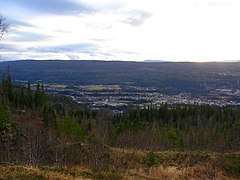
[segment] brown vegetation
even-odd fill
[[[170,107],[166,105],[160,109],[149,107],[144,109],[134,108],[123,114],[114,115],[108,111],[96,112],[76,105],[67,99],[50,96],[46,96],[42,87],[39,83],[35,91],[31,90],[30,82],[26,87],[13,87],[9,71],[4,76],[0,90],[0,165],[0,179],[52,179],[56,178],[61,179],[87,178],[94,179],[184,179],[188,178],[199,179],[228,179],[240,177],[240,153],[235,153],[239,148],[239,116],[240,112],[238,108],[233,109],[202,106],[184,106]],[[208,151],[217,148],[220,152]]]
[[[149,152],[124,149],[111,149],[109,157],[104,157],[105,161],[101,161],[101,158],[89,159],[89,161],[93,161],[87,167],[77,165],[73,166],[51,166],[53,167],[45,166],[36,167],[32,166],[6,165],[0,165],[0,179],[177,179],[218,179],[225,180],[236,179],[240,177],[230,175],[226,169],[229,165],[226,164],[230,157],[239,158],[240,154],[239,153],[233,154],[221,154],[199,153],[191,154],[193,153],[163,152],[156,152],[155,154],[159,162],[160,163],[149,168],[146,162]],[[96,166],[95,162],[100,162],[108,168],[95,170],[94,167],[102,167],[100,166]],[[103,154],[99,151],[96,151],[95,154]]]

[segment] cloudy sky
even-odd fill
[[[5,16],[10,24],[8,32],[1,42],[0,49],[1,58],[6,60],[17,59],[62,59],[66,60],[70,59],[93,60],[132,60],[136,61],[149,60],[186,61],[207,61],[240,60],[240,0],[0,0],[0,13]]]

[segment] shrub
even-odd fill
[[[153,167],[158,165],[159,163],[158,157],[156,153],[152,151],[148,152],[150,153],[147,153],[145,160],[145,163],[148,168]]]

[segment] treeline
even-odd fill
[[[12,82],[9,67],[2,75],[2,81],[0,85],[0,162],[15,162],[27,164],[31,164],[52,163],[61,161],[66,158],[56,154],[61,154],[61,150],[65,148],[67,143],[68,144],[79,142],[83,142],[87,130],[91,125],[82,123],[82,119],[90,119],[94,114],[90,110],[79,108],[76,104],[72,103],[69,110],[68,103],[71,100],[59,97],[60,103],[54,103],[52,100],[58,97],[54,97],[48,98],[52,95],[46,95],[42,84],[38,84],[34,86],[27,82],[27,85],[20,84],[15,86]]]
[[[9,72],[6,73],[3,73],[2,78],[1,92],[1,96],[2,104],[5,105],[9,105],[9,104],[15,107],[16,108],[25,109],[23,108],[28,108],[33,109],[33,108],[37,109],[43,107],[46,100],[45,101],[45,97],[43,87],[43,85],[37,84],[36,89],[35,91],[32,91],[31,86],[29,80],[27,83],[27,87],[24,87],[22,83],[20,83],[18,87],[14,86],[13,85],[11,81],[11,77]]]
[[[199,150],[220,151],[239,150],[240,146],[240,111],[239,107],[221,107],[205,105],[183,105],[169,106],[165,104],[160,107],[157,107],[153,105],[141,108],[138,107],[132,108],[126,113],[115,115],[112,122],[112,142],[117,146],[126,146],[144,149],[167,150]]]
[[[95,111],[84,108],[66,97],[55,95],[49,95],[44,92],[44,88],[42,84],[38,84],[33,87],[29,82],[25,85],[13,85],[9,69],[2,76],[2,82],[0,85],[0,162],[10,162],[37,165],[45,164],[70,165],[78,164],[90,166],[96,169],[105,168],[111,160],[110,155],[110,147],[118,147],[139,149],[156,151],[157,150],[173,150],[190,151],[190,150],[227,152],[232,151],[239,151],[240,147],[240,111],[239,107],[227,107],[183,105],[169,106],[165,104],[159,107],[152,105],[144,107],[129,107],[128,111],[122,114],[116,114],[106,111]]]

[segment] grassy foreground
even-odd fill
[[[240,152],[223,154],[211,153],[200,153],[170,152],[150,152],[120,149],[112,149],[111,158],[115,160],[113,161],[107,170],[94,170],[90,167],[83,167],[79,166],[71,167],[63,167],[55,166],[51,167],[47,166],[41,166],[37,167],[18,165],[0,165],[0,179],[18,179],[22,180],[29,179],[227,179],[240,179]]]

